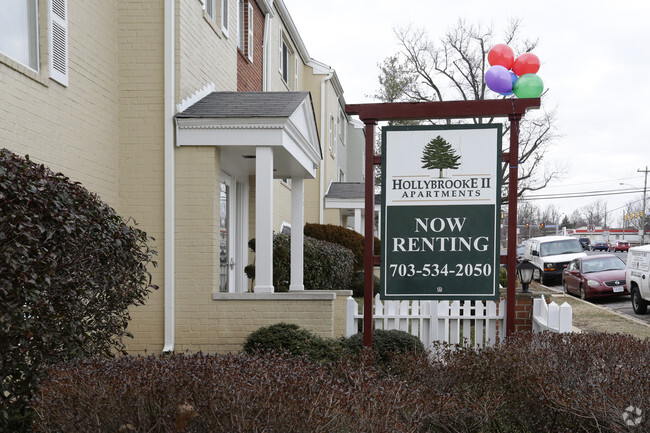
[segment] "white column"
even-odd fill
[[[364,225],[362,224],[361,215],[361,208],[355,208],[354,211],[354,229],[357,233],[364,234]]]
[[[256,147],[256,164],[255,199],[256,203],[255,216],[256,238],[255,247],[256,254],[255,271],[255,280],[254,293],[268,293],[274,291],[273,282],[273,151],[271,147]]]
[[[304,274],[304,250],[303,246],[304,238],[304,182],[303,178],[292,178],[291,185],[292,190],[291,197],[291,213],[292,217],[291,226],[291,277],[289,290],[304,290],[303,278]]]

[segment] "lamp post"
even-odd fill
[[[517,265],[516,269],[517,275],[522,286],[522,292],[526,293],[530,292],[528,288],[533,278],[534,270],[538,268],[527,259],[523,259],[521,263]]]

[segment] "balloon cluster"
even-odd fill
[[[540,62],[537,56],[531,53],[526,53],[521,55],[515,59],[513,50],[507,44],[497,44],[488,52],[488,61],[491,66],[486,72],[485,77],[485,82],[489,89],[495,92],[506,96],[514,94],[519,98],[536,98],[540,97],[543,91],[543,83],[541,78],[536,74],[540,67]]]

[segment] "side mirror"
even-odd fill
[[[532,250],[531,253],[532,256],[539,256],[539,252],[536,250]]]

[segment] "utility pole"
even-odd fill
[[[642,221],[642,236],[641,245],[645,244],[646,224],[646,202],[647,182],[648,174],[649,170],[647,165],[644,170],[638,169],[637,172],[643,172],[645,175],[644,186],[643,199],[642,212],[643,210]]]

